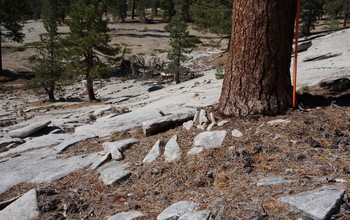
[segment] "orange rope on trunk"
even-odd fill
[[[297,6],[296,23],[296,29],[295,40],[294,57],[294,66],[293,83],[293,108],[296,108],[296,92],[297,74],[297,66],[298,50],[298,46],[299,30],[299,26],[300,8],[300,0],[297,0]]]

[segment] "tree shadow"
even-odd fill
[[[297,97],[298,103],[301,104],[301,103],[307,108],[312,108],[329,106],[334,104],[340,106],[350,106],[350,93],[349,93],[338,95],[331,96],[315,95],[307,93],[303,93],[305,94],[299,94]]]
[[[0,83],[12,82],[13,81],[20,79],[24,79],[29,80],[33,78],[34,77],[34,73],[32,72],[14,72],[6,69],[1,72],[0,70]]]

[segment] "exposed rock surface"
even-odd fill
[[[24,138],[46,127],[52,122],[50,121],[41,121],[43,122],[38,122],[25,126],[25,127],[10,131],[8,134],[10,137],[17,138]]]
[[[197,207],[197,205],[195,203],[186,201],[180,201],[178,202],[173,204],[168,207],[162,212],[158,215],[157,220],[176,220],[182,216],[187,213],[192,213]]]
[[[164,149],[164,158],[166,162],[172,162],[181,158],[181,150],[177,142],[177,136],[175,135],[168,141]]]
[[[111,153],[105,153],[107,154],[103,155],[96,160],[91,166],[91,169],[94,170],[96,169],[108,161],[112,159]]]
[[[142,125],[143,131],[146,136],[148,136],[161,132],[165,131],[172,127],[176,125],[181,124],[192,119],[193,119],[195,112],[196,111],[192,110],[187,112],[182,112],[159,118],[144,122]]]
[[[183,123],[183,127],[187,130],[190,130],[194,125],[194,121],[193,120],[189,120],[188,122]]]
[[[4,209],[4,210],[0,211],[0,219],[3,220],[28,220],[33,219],[39,216],[39,213],[37,201],[37,193],[35,189],[32,189]]]
[[[185,214],[181,216],[178,220],[208,220],[211,214],[212,213],[208,210],[202,210],[204,211],[200,211],[192,213],[190,212]]]
[[[288,205],[291,209],[304,215],[309,218],[316,220],[323,220],[327,219],[339,209],[342,202],[345,191],[341,190],[332,189],[327,187],[322,187],[317,189],[307,192],[300,193],[295,195],[279,198],[279,201]]]

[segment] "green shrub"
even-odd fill
[[[218,67],[220,68],[216,69],[215,78],[219,80],[224,78],[224,67]]]

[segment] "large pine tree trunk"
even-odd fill
[[[296,0],[267,0],[263,1],[249,0],[235,0],[234,3],[231,42],[222,91],[218,107],[219,111],[223,114],[238,117],[256,114],[266,114],[268,115],[282,113],[291,103],[291,92],[290,65],[292,49],[293,33],[296,9]]]
[[[2,48],[1,39],[2,35],[1,37],[1,31],[0,34],[0,75],[3,71],[2,56]]]
[[[132,0],[132,6],[131,19],[134,19],[135,17],[136,2],[136,0]]]

